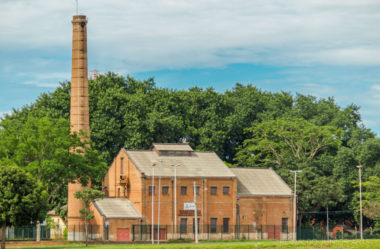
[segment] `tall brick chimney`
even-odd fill
[[[89,135],[90,130],[89,119],[88,81],[87,56],[87,20],[85,15],[75,15],[72,20],[73,28],[72,53],[72,64],[71,87],[70,117],[71,133],[78,132],[81,130],[85,131]],[[84,240],[83,227],[80,228],[82,231],[79,230],[79,226],[83,226],[83,222],[80,218],[80,211],[84,206],[81,200],[76,199],[74,195],[76,191],[86,188],[78,182],[68,184],[68,240]]]

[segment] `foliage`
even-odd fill
[[[315,157],[325,150],[338,147],[341,142],[340,138],[342,134],[340,130],[332,126],[317,126],[303,119],[280,118],[280,119],[265,121],[253,127],[246,129],[251,134],[251,138],[245,140],[241,150],[237,154],[236,160],[242,165],[256,165],[259,163],[268,166],[279,168],[295,169],[302,168],[313,161]]]
[[[103,198],[104,194],[102,191],[97,190],[89,188],[86,188],[81,191],[77,191],[75,194],[75,198],[82,200],[84,204],[84,208],[80,210],[80,214],[82,219],[84,220],[86,236],[86,245],[87,247],[88,239],[88,225],[90,221],[94,218],[93,212],[90,209],[90,204],[96,200],[97,199]]]
[[[363,182],[363,212],[365,216],[375,221],[375,232],[380,232],[380,177],[375,176],[371,176],[369,180],[365,182]]]
[[[298,206],[299,211],[306,211],[312,208],[316,209],[325,208],[329,206],[336,206],[338,201],[343,201],[340,183],[329,177],[332,173],[330,169],[332,165],[329,162],[331,157],[340,145],[342,137],[344,133],[341,129],[331,126],[318,126],[300,118],[279,118],[275,120],[265,121],[257,125],[247,129],[247,131],[252,137],[245,140],[241,149],[237,154],[236,159],[240,165],[250,166],[255,167],[260,166],[272,167],[289,183],[293,183],[293,174],[290,174],[290,170],[302,170],[303,172],[299,174],[298,187],[299,202],[303,204]]]
[[[68,238],[68,231],[67,227],[65,228],[64,228],[63,232],[63,236],[64,240],[67,240]]]
[[[2,233],[2,242],[1,249],[5,248],[5,230],[6,226],[18,226],[31,224],[42,220],[47,208],[45,199],[47,198],[47,194],[39,183],[32,178],[31,175],[16,167],[12,166],[8,167],[0,166],[0,222]]]
[[[70,134],[69,121],[60,117],[56,119],[45,117],[39,118],[30,116],[23,120],[10,118],[2,121],[0,125],[0,162],[6,165],[17,165],[30,173],[36,181],[40,182],[48,195],[46,201],[50,204],[63,204],[61,197],[68,182],[78,179],[85,185],[89,178],[96,179],[105,171],[106,165],[98,158],[97,151],[88,146],[88,141],[85,134]]]
[[[357,188],[350,183],[357,179],[356,165],[364,164],[363,181],[374,175],[380,176],[380,140],[362,124],[358,106],[352,104],[345,107],[338,106],[332,97],[319,99],[313,96],[300,94],[293,95],[286,92],[271,93],[263,91],[251,85],[236,84],[234,88],[221,93],[211,88],[204,89],[196,87],[186,90],[175,90],[156,87],[153,78],[141,81],[128,77],[123,77],[113,73],[109,73],[89,81],[91,135],[91,148],[99,152],[100,158],[110,164],[120,149],[124,147],[130,149],[149,149],[153,142],[177,142],[185,138],[196,151],[214,151],[230,166],[258,167],[273,167],[284,179],[288,184],[293,185],[293,176],[288,170],[299,168],[303,170],[299,177],[299,207],[304,211],[320,211],[325,209],[346,210],[355,208]],[[56,167],[56,163],[42,164],[38,161],[29,166],[32,152],[22,153],[17,157],[12,154],[20,139],[17,134],[26,130],[35,131],[32,120],[46,119],[68,130],[70,94],[70,82],[63,82],[54,92],[42,94],[33,104],[14,111],[1,122],[2,127],[9,126],[4,131],[0,128],[0,134],[5,133],[0,140],[0,160],[5,165],[19,164],[34,174],[44,167]],[[105,174],[92,163],[94,169],[90,171],[73,168],[73,177],[83,174],[85,179],[91,177],[94,184]],[[65,184],[52,198],[51,203],[62,205],[67,202]],[[47,185],[51,189],[60,184],[57,178]],[[35,144],[41,147],[37,142],[23,143],[27,145],[21,151]],[[52,131],[57,137],[61,135],[52,126]],[[259,135],[260,129],[266,132],[266,137]],[[276,154],[269,151],[271,147],[280,152]],[[38,140],[36,135],[32,135],[33,140]],[[41,155],[38,150],[32,155]],[[89,177],[89,172],[97,173]],[[286,135],[287,140],[280,136]]]

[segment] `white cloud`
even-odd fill
[[[0,121],[6,114],[10,114],[13,112],[9,111],[0,111]]]
[[[375,31],[380,21],[380,2],[375,0],[365,0],[361,1],[345,0],[328,1],[324,0],[305,1],[301,0],[282,1],[276,0],[238,0],[234,1],[220,0],[144,0],[134,1],[112,0],[108,1],[92,0],[84,0],[79,2],[80,12],[86,13],[89,19],[88,27],[90,59],[96,64],[111,70],[123,71],[127,69],[129,72],[168,68],[201,67],[219,67],[236,62],[248,62],[287,65],[302,65],[315,63],[345,65],[380,65],[380,33]],[[0,2],[0,28],[5,36],[0,42],[0,47],[11,46],[13,50],[19,48],[44,49],[48,48],[58,50],[62,47],[69,48],[71,44],[71,16],[75,10],[75,1],[41,0],[15,0]]]
[[[310,77],[301,78],[300,73],[288,71],[279,77],[256,83],[268,86],[273,83],[278,86],[283,82],[289,85],[288,89],[294,92],[310,93],[319,97],[334,96],[339,103],[348,104],[353,102],[362,105],[363,119],[372,124],[380,123],[377,112],[380,108],[380,84],[372,73],[350,74],[350,67],[380,67],[380,32],[376,32],[380,21],[380,0],[286,0],[138,0],[133,1],[117,0],[79,0],[79,11],[86,14],[89,20],[88,27],[89,70],[96,68],[104,72],[110,70],[125,74],[134,72],[167,69],[223,67],[233,63],[254,63],[258,65],[299,66],[309,66],[309,70],[302,75],[310,75],[315,66],[330,67],[334,69],[347,66],[347,73],[340,71],[339,77],[332,77],[333,71],[323,74],[317,81]],[[0,0],[0,52],[2,56],[0,63],[0,80],[42,87],[54,87],[61,81],[70,79],[71,59],[71,17],[75,11],[75,0]],[[18,76],[16,80],[11,77]]]

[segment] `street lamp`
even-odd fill
[[[158,245],[160,242],[160,203],[161,187],[161,174],[160,172],[162,165],[163,160],[159,160],[160,164],[160,165],[158,169],[159,180],[158,191],[158,232],[157,230],[158,236]]]
[[[361,173],[361,169],[364,167],[361,165],[357,165],[359,166],[355,166],[359,169],[359,186],[360,202],[360,237],[362,241],[363,239],[363,224],[362,207],[362,194]]]
[[[154,188],[155,190],[154,181],[154,169],[156,165],[156,163],[152,163],[152,187],[151,192],[152,198],[151,202],[152,202],[151,206],[152,208],[152,212],[151,217],[152,215],[151,223],[152,221],[151,234],[151,240],[153,245],[154,243]]]
[[[177,190],[176,173],[176,168],[179,166],[181,166],[181,164],[172,164],[170,165],[174,167],[174,204],[174,212],[175,216],[174,217],[174,232],[175,240],[177,237]]]
[[[297,220],[296,219],[297,214],[296,203],[297,205],[296,199],[297,195],[296,194],[296,187],[297,177],[297,173],[301,173],[303,171],[301,170],[291,170],[292,173],[294,173],[294,198],[293,209],[294,207],[293,214],[293,240],[296,240],[296,224]]]

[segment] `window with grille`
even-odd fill
[[[223,231],[224,233],[228,233],[229,231],[229,220],[231,219],[227,218],[223,218]]]
[[[210,227],[210,232],[212,233],[216,233],[217,231],[217,218],[211,218]]]
[[[185,186],[181,186],[181,195],[186,195],[187,193],[187,187]]]
[[[167,186],[163,186],[162,189],[162,194],[164,195],[168,195],[169,187]]]
[[[149,186],[149,195],[153,195],[155,192],[155,187],[153,186]]]
[[[196,186],[195,189],[197,195],[199,195],[200,187],[198,186]]]
[[[283,233],[287,233],[288,231],[288,218],[282,218],[282,231]]]
[[[200,222],[200,218],[197,218],[197,222],[198,232],[199,233]],[[193,233],[195,233],[195,218],[193,218]]]
[[[211,195],[216,195],[217,193],[217,187],[216,186],[212,186],[211,189]]]
[[[223,189],[223,193],[224,195],[228,195],[229,193],[229,186],[224,186]]]
[[[122,158],[120,159],[121,169],[121,174],[124,174],[124,158]]]
[[[180,233],[187,233],[187,218],[181,218],[180,223]]]

